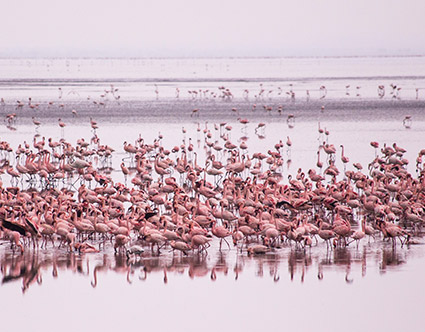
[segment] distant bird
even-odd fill
[[[90,123],[93,130],[94,130],[98,129],[97,122],[91,118],[90,119]]]
[[[403,124],[405,128],[410,129],[411,127],[412,122],[411,115],[406,115],[404,119],[403,120]]]
[[[320,99],[324,99],[325,98],[327,94],[327,90],[325,86],[323,84],[322,87],[321,85],[319,89],[320,93]]]
[[[292,145],[292,142],[289,137],[288,135],[287,138],[286,144],[288,147],[289,149]]]
[[[154,84],[155,88],[156,99],[160,98],[159,97],[159,90],[157,84]]]
[[[375,158],[377,155],[377,150],[379,147],[379,143],[375,141],[371,141],[370,144],[375,150]]]
[[[293,128],[295,123],[295,116],[292,114],[288,114],[287,119],[287,124],[289,128]]]
[[[257,131],[260,130],[261,130],[261,133],[264,134],[266,124],[262,122],[260,122],[255,129],[255,133],[257,134]]]
[[[341,151],[341,161],[345,164],[347,164],[349,162],[349,158],[344,155],[344,146],[341,144],[340,146],[342,150]]]
[[[32,120],[35,126],[38,127],[41,125],[41,122],[37,120],[33,117],[32,116]]]

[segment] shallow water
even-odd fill
[[[127,156],[121,147],[124,141],[132,142],[140,136],[150,143],[162,133],[162,146],[168,149],[183,142],[193,142],[196,150],[204,151],[204,127],[212,129],[213,139],[222,142],[214,125],[224,121],[232,125],[231,140],[236,143],[246,140],[249,154],[274,148],[275,143],[291,138],[293,146],[287,150],[282,174],[284,182],[300,168],[305,172],[316,165],[318,145],[327,139],[338,148],[337,168],[343,170],[339,147],[342,143],[350,160],[347,169],[353,170],[352,162],[360,162],[365,169],[376,154],[369,141],[378,141],[380,145],[396,143],[405,148],[409,172],[415,174],[415,159],[419,150],[424,148],[425,117],[423,113],[425,95],[416,96],[416,88],[425,88],[425,59],[412,58],[265,59],[152,60],[0,60],[0,96],[6,100],[0,107],[1,114],[17,112],[17,121],[0,126],[0,139],[8,141],[14,150],[23,141],[32,142],[35,134],[56,140],[63,138],[74,144],[82,136],[89,142],[93,134],[88,117],[98,120],[99,128],[96,132],[102,143],[115,148],[112,176],[115,181],[126,182],[118,165]],[[169,329],[190,331],[227,329],[255,331],[266,329],[285,329],[330,331],[339,330],[352,331],[360,329],[394,331],[420,329],[423,298],[424,245],[393,246],[388,243],[363,239],[358,249],[353,242],[347,249],[328,250],[323,242],[303,250],[286,245],[263,256],[250,256],[224,244],[220,252],[216,240],[206,255],[192,254],[185,258],[163,249],[160,256],[147,250],[140,258],[128,260],[124,255],[114,255],[110,243],[100,254],[68,254],[65,249],[29,251],[22,256],[11,251],[5,242],[0,245],[2,280],[0,295],[5,301],[0,315],[5,330],[49,330],[102,329]],[[212,89],[217,92],[220,85],[228,86],[234,93],[234,99],[190,97],[187,90]],[[261,98],[253,96],[262,82],[275,92]],[[120,99],[99,96],[111,85],[119,89]],[[27,102],[29,96],[40,106],[16,108],[16,100]],[[389,83],[403,87],[396,99],[389,94]],[[386,84],[386,96],[380,100],[376,93],[377,84]],[[328,138],[318,134],[318,122],[331,133]],[[329,90],[325,98],[320,99],[320,85],[326,85]],[[248,118],[250,122],[245,129],[238,121],[238,117]],[[260,120],[266,124],[264,132],[254,130]],[[412,116],[412,123],[406,127],[402,121],[407,114]],[[58,116],[68,124],[62,131],[57,124]],[[32,123],[32,115],[43,123],[38,129]],[[285,92],[292,88],[296,95],[295,99],[287,97]],[[288,113],[294,114],[296,121],[287,123]],[[180,87],[181,97],[175,98],[175,87]],[[246,99],[243,94],[244,88],[253,91]],[[105,100],[105,106],[94,105],[93,101]],[[261,105],[272,105],[272,111],[265,111]],[[305,97],[305,89],[311,89],[310,100]],[[191,116],[193,108],[199,108],[199,115]],[[2,174],[2,180],[7,186],[9,178]],[[282,87],[282,95],[277,95],[277,86]],[[277,111],[279,104],[284,106],[280,115]],[[154,83],[160,88],[157,99]],[[362,86],[357,97],[356,85]],[[79,113],[72,117],[72,108]],[[199,163],[205,156],[200,152]],[[346,84],[351,86],[347,96]],[[252,103],[258,104],[253,112]],[[63,90],[61,99],[58,87]]]
[[[27,253],[23,256],[2,253],[3,282],[0,291],[3,299],[7,299],[7,304],[2,310],[2,317],[17,317],[17,307],[25,320],[19,323],[19,331],[38,326],[48,331],[54,330],[59,326],[66,331],[74,330],[76,324],[88,328],[126,328],[133,329],[137,326],[193,331],[198,330],[214,331],[225,325],[237,329],[255,330],[280,326],[293,329],[340,330],[354,331],[360,328],[396,331],[402,328],[416,330],[420,323],[424,267],[423,246],[394,247],[373,242],[357,249],[351,248],[328,251],[323,245],[305,251],[287,248],[262,256],[249,257],[245,254],[238,254],[235,249],[218,251],[205,255],[176,256],[163,251],[160,257],[146,253],[134,261],[127,262],[126,257],[109,254],[93,254],[81,255],[62,252],[41,251],[37,254]],[[16,323],[7,319],[2,322],[4,327],[10,329]]]

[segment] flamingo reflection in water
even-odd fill
[[[127,282],[131,284],[136,280],[145,281],[150,275],[152,279],[162,276],[164,283],[168,283],[172,277],[188,277],[192,279],[209,277],[213,281],[220,277],[225,278],[233,277],[237,281],[243,273],[253,274],[257,277],[263,278],[267,276],[266,269],[272,281],[277,282],[281,281],[281,271],[287,268],[291,281],[296,280],[297,275],[301,283],[305,282],[313,266],[317,268],[317,278],[322,281],[328,273],[342,273],[346,282],[351,283],[355,280],[351,277],[352,271],[360,271],[362,277],[366,277],[368,262],[370,258],[380,256],[379,273],[385,273],[406,263],[408,250],[388,245],[382,250],[363,247],[362,251],[343,247],[319,252],[300,249],[290,249],[284,254],[276,251],[272,251],[265,254],[248,256],[241,254],[236,250],[229,252],[217,252],[216,260],[211,261],[205,253],[191,253],[187,256],[174,255],[160,256],[153,255],[149,251],[142,253],[140,258],[127,257],[125,253],[114,254],[100,253],[83,254],[69,253],[58,250],[53,256],[40,251],[18,255],[9,252],[3,253],[0,259],[2,278],[2,286],[10,285],[19,280],[23,281],[21,289],[24,294],[33,284],[43,285],[43,271],[50,270],[52,278],[60,278],[61,274],[71,271],[73,277],[89,278],[90,285],[95,289],[99,284],[99,277],[105,278],[108,271],[124,275]],[[44,283],[50,283],[49,278],[44,278]],[[229,267],[233,263],[233,270]],[[90,270],[90,265],[95,267]]]
[[[52,270],[52,277],[55,278],[59,277],[59,270],[64,269],[71,270],[85,276],[89,275],[89,262],[88,260],[84,262],[84,259],[75,254],[55,255],[52,256],[40,254],[39,252],[25,253],[22,255],[16,255],[13,253],[8,252],[3,254],[0,259],[2,275],[3,275],[1,285],[5,285],[22,279],[22,285],[21,289],[24,294],[29,288],[29,287],[36,283],[41,285],[43,281],[42,274],[43,270],[51,268]],[[84,263],[86,266],[84,269]]]

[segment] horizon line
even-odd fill
[[[145,59],[156,59],[160,60],[175,59],[283,59],[306,58],[304,59],[313,58],[384,58],[405,58],[424,57],[425,53],[423,54],[413,54],[373,55],[298,55],[276,56],[47,56],[4,56],[0,55],[0,60],[17,59],[105,59],[103,60],[112,59],[120,60]]]

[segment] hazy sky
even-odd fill
[[[350,55],[400,55],[425,54],[425,0],[272,0],[218,0],[214,1],[190,0],[114,0],[74,0],[70,1],[50,0],[3,0],[0,24],[0,56],[216,56],[295,56]]]

